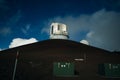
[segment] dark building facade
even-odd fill
[[[54,40],[47,40],[31,44],[18,47],[6,50],[0,52],[0,80],[12,80],[15,66],[15,62],[17,58],[17,64],[16,69],[15,76],[14,80],[120,80],[120,54],[111,52],[101,49],[86,45],[76,42],[68,40],[52,39]],[[19,53],[18,55],[16,54]]]

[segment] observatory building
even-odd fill
[[[0,80],[120,80],[120,53],[107,51],[102,49],[98,48],[88,45],[82,44],[82,43],[70,40],[66,40],[70,37],[68,37],[67,27],[65,24],[57,23],[52,23],[50,29],[50,39],[26,45],[8,49],[6,50],[0,51]]]
[[[67,30],[67,26],[65,24],[59,23],[52,23],[50,29],[50,39],[68,39],[69,38]]]

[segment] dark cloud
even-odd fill
[[[95,13],[91,16],[90,23],[91,28],[89,29],[91,30],[87,35],[86,37],[91,44],[92,45],[93,45],[109,50],[120,50],[120,44],[119,46],[120,42],[120,36],[119,38],[120,30],[119,32],[120,28],[120,13],[115,12],[113,11],[109,11],[109,12],[103,9],[104,10],[101,10]]]

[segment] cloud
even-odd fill
[[[1,51],[2,51],[1,47],[0,50]]]
[[[86,38],[90,43],[90,44],[104,49],[111,50],[120,50],[120,44],[119,46],[120,42],[120,36],[119,38],[120,30],[119,32],[120,28],[120,13],[115,12],[111,11],[110,12],[103,10],[101,10],[97,12],[92,15],[90,20],[89,23],[90,21],[90,26],[91,26],[90,30],[86,36]]]
[[[12,26],[17,24],[21,18],[22,17],[21,10],[18,10],[14,15],[9,18],[6,24],[6,26]]]
[[[16,26],[18,22],[21,18],[22,17],[20,9],[19,11],[18,9],[17,13],[16,13],[12,16],[9,18],[8,17],[8,21],[6,21],[4,25],[1,25],[0,30],[0,35],[5,36],[11,34],[13,32],[11,27]],[[27,29],[28,29],[28,28],[27,27]]]
[[[27,24],[24,29],[23,27],[21,30],[24,34],[27,34],[30,28],[31,24]]]
[[[55,17],[55,18],[49,20],[48,23],[49,24],[53,22],[58,22],[66,24],[68,26],[69,36],[70,34],[70,39],[74,40],[79,41],[83,39],[87,40],[88,41],[90,45],[101,48],[108,50],[120,50],[120,36],[119,38],[120,30],[119,32],[120,28],[120,14],[119,12],[111,11],[107,11],[104,9],[98,11],[91,14],[80,14],[80,15],[76,17],[72,16],[59,17]],[[49,26],[47,27],[45,27],[41,30],[45,33],[49,34],[47,30],[49,30]]]
[[[35,39],[36,38],[24,39],[20,38],[16,38],[14,39],[13,39],[9,46],[9,48],[11,48],[23,45],[29,44],[39,41]]]
[[[79,42],[87,45],[89,45],[89,42],[86,40],[82,40]]]
[[[11,34],[11,32],[12,32],[10,27],[2,27],[4,28],[0,28],[0,35],[5,36],[9,34]]]
[[[4,48],[0,48],[0,51],[6,50]]]

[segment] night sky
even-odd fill
[[[0,0],[0,50],[8,49],[12,45],[18,45],[18,43],[24,43],[28,42],[29,44],[29,40],[35,42],[44,40],[49,39],[49,32],[50,24],[53,22],[57,22],[66,24],[68,26],[68,30],[70,38],[70,40],[73,40],[79,42],[82,40],[88,41],[89,45],[101,48],[107,50],[112,51],[117,50],[115,51],[120,51],[120,4],[120,0]]]

